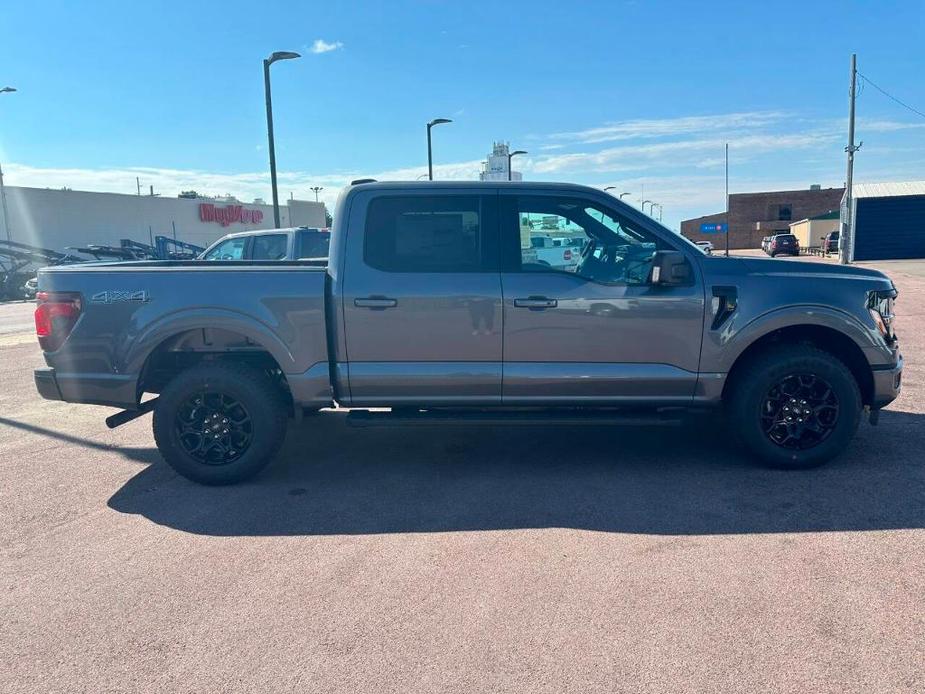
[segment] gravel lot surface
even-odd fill
[[[201,488],[173,474],[153,448],[149,416],[111,432],[102,423],[109,409],[41,401],[33,389],[31,370],[43,362],[31,332],[30,304],[0,306],[0,691],[601,692],[925,692],[925,264],[882,264],[900,288],[898,331],[906,360],[904,392],[873,428],[865,422],[847,454],[823,469],[789,474],[756,468],[712,421],[675,428],[472,427],[452,426],[348,430],[336,414],[292,426],[281,459],[256,481],[229,489]]]

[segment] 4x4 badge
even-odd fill
[[[91,303],[100,303],[109,304],[114,303],[135,302],[142,303],[150,301],[150,296],[146,290],[107,290],[92,295],[90,299]]]

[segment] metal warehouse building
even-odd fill
[[[868,260],[925,258],[925,181],[913,182],[858,184],[853,186],[852,207],[853,211],[851,216],[853,232],[850,236],[853,242],[851,256],[854,260]],[[845,201],[843,199],[843,219]]]

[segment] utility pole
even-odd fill
[[[852,189],[854,158],[854,153],[860,148],[854,146],[855,124],[856,77],[856,54],[852,54],[850,62],[849,118],[848,129],[848,144],[845,150],[847,154],[847,166],[845,200],[845,223],[839,240],[839,259],[841,264],[849,264],[853,259],[853,246]]]
[[[6,236],[8,241],[12,241],[11,231],[9,221],[5,189],[4,187],[2,167],[0,167],[0,204],[2,204],[2,212]],[[17,92],[16,88],[6,86],[0,89],[0,94]]]
[[[3,176],[2,167],[0,167],[0,204],[2,204],[2,212],[6,236],[8,241],[12,241],[7,205],[5,190],[3,180]]]
[[[726,219],[725,244],[725,257],[729,257],[729,237],[730,229],[729,222],[729,189],[728,158],[729,147],[727,142],[725,145],[725,189],[726,211],[725,217]]]

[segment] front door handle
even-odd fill
[[[389,308],[396,307],[398,303],[396,299],[380,296],[369,296],[371,297],[358,298],[354,299],[354,306],[361,308],[367,308],[375,310],[383,310]]]
[[[557,307],[557,300],[548,298],[543,296],[529,296],[531,297],[514,299],[514,306],[534,310],[539,310]]]

